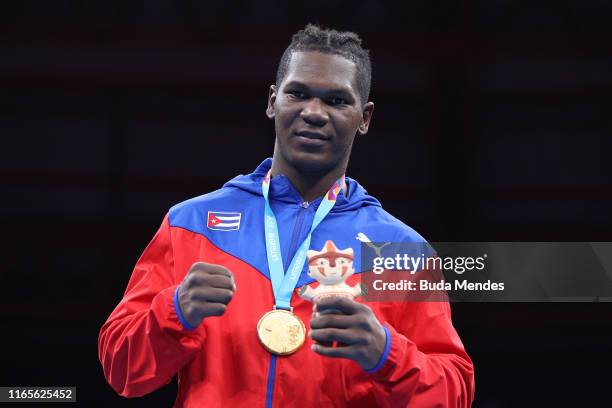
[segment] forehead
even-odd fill
[[[290,60],[288,70],[284,82],[287,83],[294,81],[303,83],[309,86],[326,89],[344,89],[350,92],[356,92],[356,64],[353,62],[339,55],[322,53],[315,51],[301,51],[297,52],[293,52]]]

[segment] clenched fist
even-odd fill
[[[311,330],[309,335],[316,343],[312,348],[316,353],[334,358],[345,358],[354,360],[366,370],[370,370],[374,368],[382,357],[386,346],[387,334],[383,326],[378,320],[371,308],[364,304],[356,302],[352,299],[339,296],[334,297],[330,296],[317,301],[314,308],[315,312],[310,322]],[[338,343],[338,347],[333,347],[334,342]]]
[[[179,287],[178,293],[179,305],[184,318],[193,327],[198,326],[204,318],[211,316],[219,316],[223,315],[229,302],[232,298],[236,288],[233,275],[228,269],[220,265],[210,264],[203,262],[197,262],[192,265],[183,281]]]

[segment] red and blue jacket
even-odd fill
[[[143,396],[166,384],[178,373],[178,394],[174,407],[226,407],[235,406],[266,407],[469,407],[475,394],[473,365],[452,325],[449,304],[444,302],[367,302],[387,332],[386,348],[377,366],[367,372],[351,360],[324,357],[311,351],[311,338],[292,356],[275,356],[265,350],[259,342],[256,330],[259,319],[274,306],[274,299],[266,255],[263,223],[264,201],[261,190],[262,179],[271,166],[271,159],[266,159],[252,174],[238,176],[216,191],[191,199],[172,207],[136,265],[123,298],[102,327],[99,337],[99,356],[107,380],[116,392],[125,397]],[[425,242],[421,236],[385,211],[354,179],[346,178],[348,194],[340,193],[334,207],[312,234],[311,249],[320,249],[328,239],[339,248],[353,247],[357,261],[360,255],[359,233],[364,233],[374,242]],[[234,273],[237,289],[223,316],[206,318],[196,329],[188,326],[177,307],[176,290],[192,264],[199,261],[223,265]],[[270,187],[270,203],[278,222],[283,261],[286,266],[308,233],[320,199],[307,205],[285,176],[275,176]],[[298,296],[299,287],[312,283],[305,265],[291,301],[295,313],[308,328],[313,305]],[[360,280],[359,262],[355,262],[356,273],[346,282],[352,285]]]

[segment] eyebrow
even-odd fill
[[[334,88],[322,92],[326,95],[331,94],[338,94],[343,96],[347,96],[354,99],[349,89],[345,88]],[[311,90],[311,87],[299,81],[293,80],[284,85],[285,88],[294,87],[299,87],[299,88]]]

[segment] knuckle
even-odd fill
[[[329,326],[330,321],[329,316],[323,314],[319,314],[317,317],[315,317],[316,326],[320,328],[323,328]]]
[[[362,303],[356,302],[360,310],[369,315],[373,314],[373,312],[371,308],[367,305]]]
[[[185,284],[180,287],[179,292],[179,300],[181,303],[186,302],[184,303],[190,304],[193,300],[193,291],[189,282],[185,282]]]
[[[184,293],[184,297],[188,305],[192,305],[191,304],[194,300],[194,294],[192,290],[191,289],[187,289]]]
[[[210,286],[211,280],[211,278],[209,274],[207,273],[201,273],[203,274],[199,274],[197,278],[200,285],[203,286],[207,287]]]
[[[217,305],[219,306],[215,306],[215,307],[213,310],[215,316],[219,316],[223,315],[226,309],[226,306],[224,305]]]
[[[181,283],[182,289],[183,290],[185,291],[193,285],[194,276],[191,272],[186,275]]]
[[[186,313],[185,311],[184,316],[188,321],[198,320],[202,318],[202,312],[198,307],[193,305],[194,304],[190,304],[186,309]]]
[[[319,330],[313,331],[312,336],[315,339],[319,341],[326,341],[329,337],[329,332],[325,329],[321,329]]]
[[[231,274],[231,273],[226,267],[222,265],[215,264],[210,266],[213,267],[210,269],[214,269],[216,272],[220,272],[229,277]]]
[[[204,262],[199,261],[194,263],[193,263],[190,268],[191,271],[198,270],[204,270],[210,265]]]
[[[333,339],[336,341],[338,341],[343,342],[345,339],[346,341],[346,333],[344,330],[338,329],[334,329],[333,335]]]
[[[215,301],[214,293],[211,293],[211,292],[210,288],[203,288],[199,293],[199,299],[205,302],[210,303],[214,303]]]
[[[193,315],[193,306],[189,303],[183,308],[183,312],[186,317],[189,317]]]
[[[326,329],[322,330],[322,335],[321,337],[325,340],[330,340],[334,338],[334,329]]]
[[[332,357],[335,356],[335,349],[330,347],[327,347],[322,349],[321,348],[322,354]]]
[[[227,304],[232,298],[232,292],[228,290],[222,290],[222,291],[219,297],[220,302]]]
[[[361,328],[365,329],[366,328],[370,325],[369,324],[367,317],[361,314],[360,314],[356,316],[356,322],[358,327]]]
[[[190,287],[197,286],[202,283],[206,276],[206,275],[202,270],[198,269],[195,269],[190,271],[190,273],[186,276],[184,280],[186,284]]]

